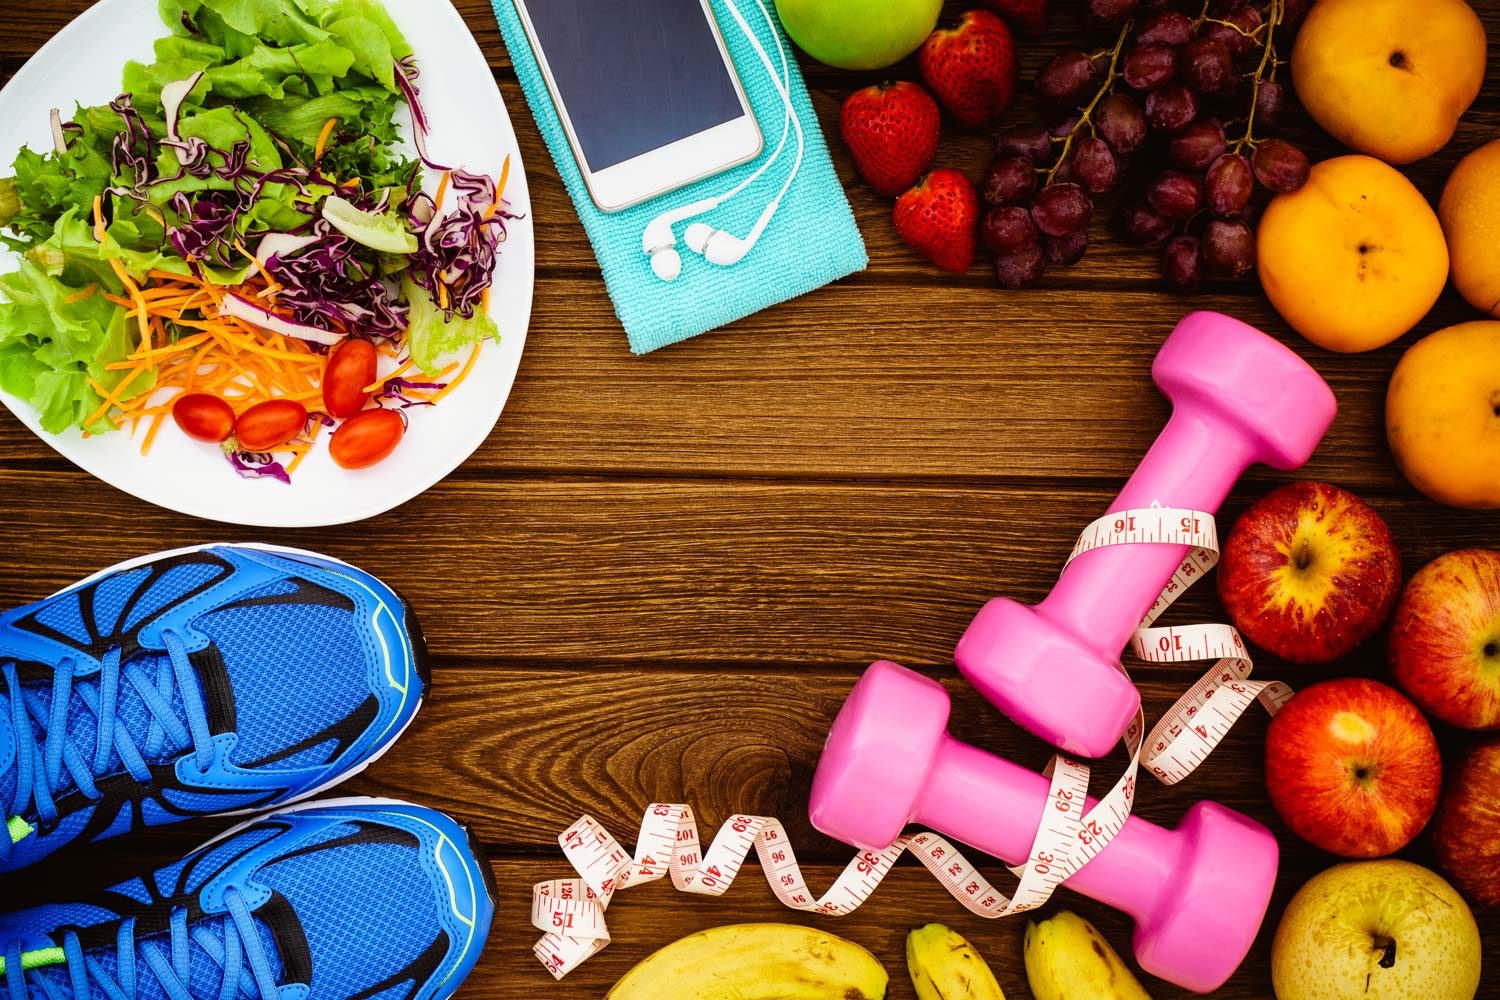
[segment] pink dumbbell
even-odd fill
[[[919,823],[1017,865],[1025,863],[1049,802],[1049,781],[1045,777],[950,738],[946,731],[951,702],[942,685],[891,662],[876,662],[859,681],[835,721],[813,781],[809,816],[817,830],[867,851],[889,847],[909,822]],[[1133,947],[1141,966],[1154,975],[1202,993],[1217,989],[1240,964],[1255,938],[1267,907],[1277,870],[1278,850],[1274,837],[1263,826],[1214,802],[1201,802],[1191,808],[1177,830],[1167,830],[1132,816],[1109,844],[1065,883],[1066,887],[1130,914],[1136,923]]]
[[[1073,560],[1047,598],[1033,608],[1000,597],[987,603],[955,648],[955,661],[962,674],[993,704],[1031,732],[1072,753],[1100,758],[1117,745],[1140,706],[1138,691],[1118,667],[1121,652],[1189,550],[1181,545],[1131,544],[1096,548]],[[1153,380],[1174,405],[1172,418],[1108,512],[1155,505],[1215,512],[1245,469],[1257,462],[1288,470],[1305,463],[1330,426],[1337,410],[1333,393],[1319,375],[1291,350],[1247,324],[1215,312],[1195,312],[1185,317],[1167,339],[1153,363]]]

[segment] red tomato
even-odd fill
[[[403,438],[405,431],[405,421],[399,411],[378,408],[360,412],[342,424],[335,432],[330,441],[330,453],[336,464],[345,469],[364,469],[379,463],[391,454]]]
[[[372,394],[364,390],[376,381],[378,372],[378,352],[372,342],[351,337],[336,347],[329,356],[323,377],[322,390],[325,409],[331,416],[342,419],[352,417],[363,409]]]
[[[264,452],[287,443],[304,430],[308,417],[308,412],[302,404],[293,400],[273,399],[256,404],[239,415],[234,430],[242,449],[253,452]]]
[[[173,403],[172,414],[175,422],[184,433],[195,439],[215,443],[223,442],[234,432],[235,414],[229,403],[217,396],[206,393],[193,393],[181,396]]]

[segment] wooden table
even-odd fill
[[[957,735],[1038,769],[1050,752],[982,702],[955,674],[950,650],[980,603],[999,593],[1036,601],[1048,590],[1080,527],[1103,510],[1169,413],[1147,374],[1156,347],[1186,310],[1222,309],[1283,337],[1331,381],[1342,408],[1334,429],[1303,474],[1358,491],[1390,521],[1411,570],[1455,546],[1500,544],[1495,515],[1447,510],[1423,499],[1396,473],[1381,432],[1384,385],[1412,334],[1385,350],[1347,357],[1319,351],[1290,332],[1250,280],[1187,299],[1162,290],[1154,256],[1106,237],[1101,213],[1086,261],[1021,294],[997,290],[982,263],[961,279],[931,269],[894,238],[887,204],[860,185],[836,139],[831,145],[873,258],[869,271],[710,335],[641,359],[629,355],[587,244],[512,74],[486,0],[458,0],[492,64],[521,139],[539,235],[536,308],[517,386],[498,429],[464,467],[425,495],[374,521],[319,531],[249,531],[152,509],[72,468],[7,414],[0,415],[1,607],[30,601],[123,557],[209,540],[267,540],[322,550],[380,571],[419,608],[436,661],[434,697],[400,746],[346,791],[408,798],[449,811],[473,826],[490,852],[503,894],[486,956],[460,995],[469,999],[595,997],[648,952],[692,930],[740,920],[799,920],[776,904],[752,867],[722,901],[681,895],[661,883],[623,893],[609,915],[616,943],[559,985],[531,957],[530,883],[570,874],[554,838],[585,811],[629,843],[647,802],[690,800],[710,831],[735,812],[775,814],[786,822],[815,887],[827,886],[852,851],[812,831],[804,807],[824,732],[849,688],[871,659],[887,656],[941,678],[954,694]],[[1224,998],[1270,998],[1268,946],[1282,904],[1309,877],[1334,861],[1291,836],[1269,808],[1260,776],[1265,717],[1252,712],[1198,774],[1176,788],[1144,785],[1138,813],[1174,825],[1191,802],[1212,797],[1270,824],[1285,855],[1271,918]],[[873,949],[891,972],[891,997],[912,996],[902,957],[905,931],[928,921],[946,921],[976,941],[1012,998],[1027,996],[1020,946],[1023,920],[984,922],[966,915],[920,867],[902,866],[861,911],[829,927]],[[92,859],[27,872],[4,887],[19,903],[71,897],[126,871],[169,860],[223,825],[208,822],[109,843]],[[0,0],[0,56],[13,68],[84,8],[88,0]],[[1495,74],[1447,149],[1409,172],[1430,198],[1460,155],[1498,134],[1500,72]],[[1293,669],[1261,656],[1257,672],[1303,685],[1331,675],[1384,673],[1382,649],[1376,642],[1334,667]],[[835,136],[839,100],[876,77],[840,73],[803,61],[826,134]],[[1159,714],[1197,675],[1191,668],[1136,669],[1149,713]],[[949,128],[939,160],[976,175],[986,163],[987,136]],[[1048,40],[1024,46],[1025,76],[1076,33],[1076,3],[1064,2]],[[1066,892],[1057,903],[1079,909],[1128,954],[1127,921]],[[1223,620],[1210,585],[1183,600],[1173,621]],[[1284,476],[1257,467],[1225,508],[1227,520]],[[1451,292],[1416,333],[1474,317]],[[1322,157],[1336,148],[1301,122],[1287,132]],[[1479,4],[1500,39],[1500,1]],[[1500,936],[1500,914],[1480,915],[1488,941]],[[1188,995],[1151,979],[1157,1000]],[[1500,997],[1500,968],[1482,995]],[[1449,756],[1464,737],[1443,733]],[[1421,843],[1405,854],[1430,861]]]

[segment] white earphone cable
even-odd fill
[[[782,66],[782,75],[777,74],[773,63],[756,33],[743,16],[734,0],[724,0],[725,4],[763,64],[785,107],[786,121],[795,127],[798,140],[797,158],[791,171],[771,205],[778,206],[799,173],[805,154],[805,133],[790,93],[790,74],[785,45],[766,5],[765,0],[755,0],[772,35],[777,37]],[[736,193],[755,180],[771,164],[769,160],[738,189]],[[769,222],[768,213],[762,215],[762,220]],[[786,141],[785,122],[782,143]],[[781,153],[779,146],[773,160]],[[756,229],[764,228],[762,223]]]
[[[764,232],[799,173],[805,158],[806,146],[805,130],[792,98],[788,47],[775,23],[765,0],[756,0],[766,25],[777,40],[781,66],[779,74],[763,43],[733,0],[723,0],[745,38],[754,50],[782,101],[784,113],[782,134],[774,151],[749,175],[728,191],[692,204],[664,211],[648,224],[642,236],[643,251],[649,256],[652,271],[665,281],[672,281],[680,274],[681,266],[673,228],[677,222],[708,212],[742,193],[764,176],[785,150],[791,129],[795,128],[797,135],[797,159],[778,192],[761,214],[744,240],[699,222],[688,228],[688,242],[690,247],[714,263],[726,266],[743,259]],[[718,250],[707,250],[711,242]]]
[[[779,45],[782,68],[782,73],[778,77],[774,65],[755,34],[741,14],[733,0],[723,0],[726,6],[759,56],[776,89],[784,104],[784,115],[783,128],[779,142],[772,154],[751,174],[734,187],[719,197],[720,203],[734,197],[755,183],[778,160],[785,148],[791,128],[795,121],[799,138],[799,162],[802,148],[802,129],[791,102],[789,91],[789,67],[785,45]],[[756,0],[767,22],[775,33],[774,25],[763,0]]]

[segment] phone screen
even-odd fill
[[[700,0],[525,0],[527,12],[589,169],[596,172],[742,116],[744,111]]]

